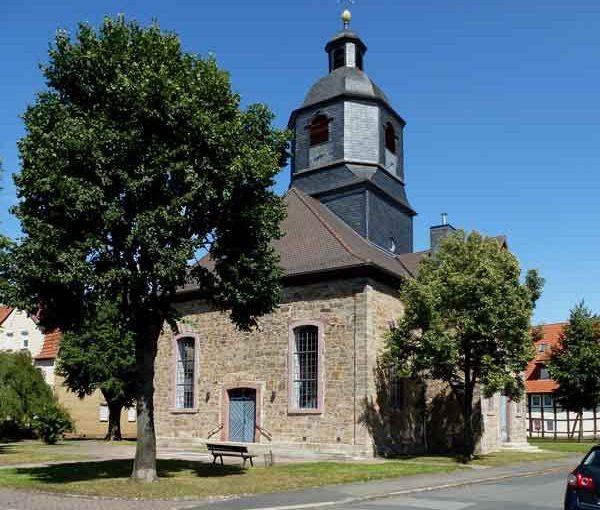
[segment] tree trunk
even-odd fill
[[[463,401],[464,433],[464,461],[468,463],[472,461],[474,457],[475,445],[473,434],[473,426],[472,422],[473,412],[473,389],[470,384],[466,383],[465,386],[465,392]]]
[[[134,481],[149,483],[158,480],[156,465],[156,440],[154,424],[154,408],[153,404],[154,386],[154,364],[157,351],[157,344],[163,322],[153,318],[155,324],[149,323],[142,334],[138,334],[136,340],[137,392],[137,432],[136,453],[131,477]]]
[[[579,416],[579,425],[578,442],[581,442],[583,438],[583,410],[581,410]]]
[[[109,412],[109,417],[107,433],[104,439],[107,441],[122,441],[121,428],[121,415],[123,407],[124,407],[122,401],[118,400],[112,400],[103,392],[104,397],[107,403]]]

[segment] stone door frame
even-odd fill
[[[223,426],[221,433],[221,440],[227,442],[229,441],[229,422],[230,418],[229,413],[230,408],[229,391],[239,389],[250,389],[255,391],[255,420],[254,443],[259,443],[261,435],[258,428],[261,427],[262,409],[262,390],[261,385],[254,382],[244,382],[239,382],[223,385],[221,403],[221,414],[222,418],[221,422]]]

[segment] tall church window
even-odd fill
[[[396,154],[397,150],[396,132],[391,122],[387,122],[385,130],[385,145],[386,149],[390,151],[392,154]]]
[[[319,387],[321,367],[319,332],[319,327],[315,325],[303,325],[294,328],[291,340],[291,375],[290,379],[291,389],[291,403],[293,409],[315,411],[319,409],[319,400],[323,389]]]
[[[404,410],[406,406],[406,389],[407,380],[400,375],[398,363],[392,362],[387,367],[388,403],[390,411],[395,412],[400,412]]]
[[[313,120],[310,126],[310,146],[312,147],[329,141],[329,120],[326,116],[321,114],[316,116]]]
[[[175,407],[178,409],[193,409],[195,404],[194,400],[195,361],[196,354],[195,351],[195,339],[190,337],[185,337],[177,340],[176,344],[177,348],[176,381],[176,390]]]

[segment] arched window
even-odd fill
[[[385,145],[386,149],[390,151],[392,154],[396,154],[397,151],[396,146],[397,146],[396,139],[396,133],[394,128],[391,122],[387,122],[385,130]]]
[[[316,116],[313,120],[310,126],[310,147],[317,145],[328,142],[329,140],[329,120],[326,116],[321,114]]]
[[[195,393],[194,389],[195,373],[195,339],[191,337],[184,337],[176,340],[176,346],[177,350],[176,357],[176,381],[175,404],[176,409],[193,409],[195,405]]]
[[[291,409],[297,411],[320,412],[323,390],[320,386],[322,369],[320,328],[316,325],[300,325],[292,329],[290,341],[290,365],[291,369],[290,378],[290,387]]]

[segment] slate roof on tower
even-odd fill
[[[380,100],[386,103],[390,103],[384,92],[361,70],[355,67],[342,67],[335,70],[322,78],[314,84],[307,95],[301,108],[303,108],[344,95]]]
[[[395,255],[378,247],[361,236],[319,201],[292,187],[285,198],[288,214],[282,225],[283,237],[274,244],[281,259],[281,266],[287,276],[355,267],[371,267],[387,273],[395,278],[411,276],[405,267],[400,263]]]

